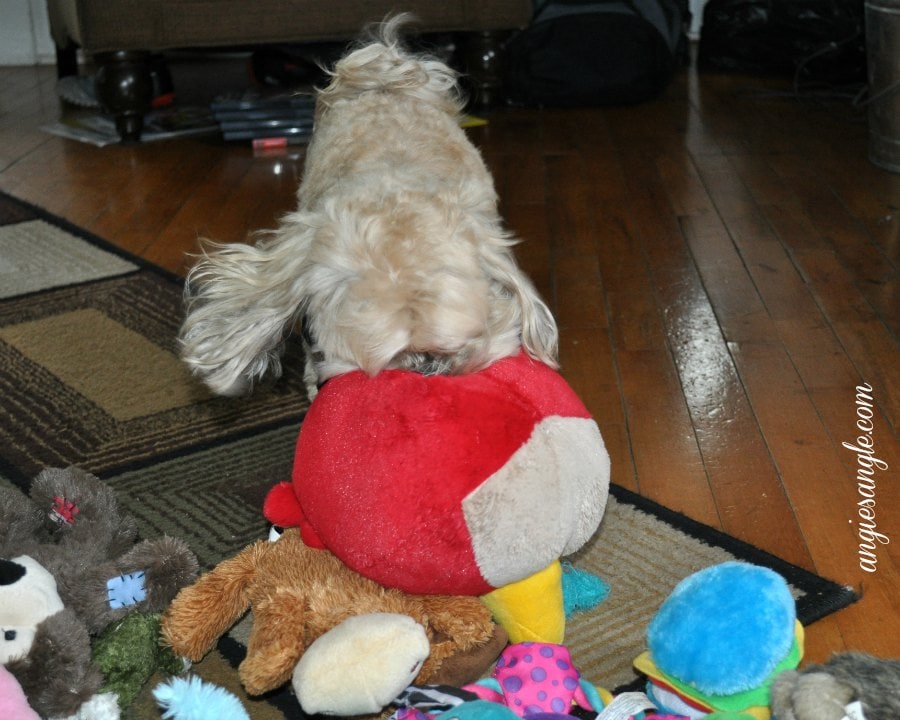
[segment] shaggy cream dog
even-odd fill
[[[485,163],[458,125],[462,106],[455,72],[437,59],[408,52],[397,40],[402,16],[380,25],[373,37],[342,58],[332,71],[330,84],[318,94],[314,135],[309,147],[297,210],[285,216],[276,230],[261,236],[257,244],[218,245],[208,249],[187,277],[187,314],[180,337],[184,359],[215,393],[238,394],[267,372],[280,373],[280,354],[286,334],[301,321],[318,381],[357,368],[372,375],[385,368],[407,368],[426,373],[459,373],[477,370],[522,348],[533,357],[555,367],[558,333],[552,314],[514,260],[511,247],[516,241],[504,228],[497,209],[498,199]]]

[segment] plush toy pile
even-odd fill
[[[261,539],[197,579],[197,562],[185,544],[168,537],[138,542],[134,519],[120,511],[110,487],[76,468],[48,469],[35,478],[29,496],[0,489],[0,717],[11,720],[115,720],[156,670],[171,678],[154,689],[163,720],[249,719],[238,698],[195,677],[181,677],[191,661],[199,661],[244,614],[252,612],[252,631],[239,676],[249,695],[260,695],[290,683],[304,712],[346,716],[394,714],[392,720],[552,720],[609,717],[649,720],[894,720],[900,716],[900,663],[850,653],[798,672],[804,639],[786,581],[770,569],[733,561],[699,571],[676,586],[647,627],[647,650],[634,663],[646,677],[646,693],[613,695],[582,676],[563,641],[567,608],[592,605],[602,594],[588,582],[583,604],[559,559],[582,546],[599,525],[608,495],[609,461],[596,425],[560,375],[520,354],[466,377],[427,376],[390,370],[373,377],[353,372],[329,380],[310,408],[298,440],[292,481],[275,486],[264,503],[267,518],[288,528]]]
[[[118,717],[118,708],[126,706],[158,667],[172,673],[183,667],[179,659],[159,647],[159,616],[181,588],[195,581],[198,561],[183,542],[168,537],[138,542],[135,519],[121,512],[113,491],[97,478],[76,468],[43,470],[33,482],[29,497],[13,489],[0,489],[0,655],[0,661],[11,678],[17,682],[31,708],[42,717],[65,718],[82,711],[93,717]],[[127,665],[114,658],[130,657]]]
[[[596,531],[605,510],[609,481],[609,459],[598,428],[580,399],[557,372],[522,353],[499,361],[480,372],[455,376],[425,376],[411,371],[389,370],[372,377],[358,371],[331,378],[315,397],[299,433],[292,481],[275,487],[265,502],[265,516],[276,525],[299,527],[307,546],[328,549],[349,567],[384,586],[419,594],[482,595],[513,641],[563,642],[564,618],[559,558],[577,551]]]
[[[164,638],[180,654],[198,661],[244,612],[253,609],[253,630],[239,674],[248,693],[261,694],[291,681],[303,711],[345,715],[380,712],[410,683],[466,684],[485,673],[508,641],[562,642],[565,622],[564,575],[559,558],[580,548],[595,532],[606,505],[610,463],[595,421],[558,373],[522,354],[468,375],[448,376],[389,370],[372,377],[357,371],[333,378],[319,391],[302,425],[296,451],[293,480],[274,487],[263,507],[268,520],[288,530],[275,542],[258,541],[181,592],[163,618]]]

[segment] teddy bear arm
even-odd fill
[[[422,596],[421,603],[424,614],[422,621],[427,626],[430,643],[430,652],[416,679],[416,683],[431,683],[438,679],[463,677],[465,683],[474,680],[478,675],[470,676],[472,670],[469,666],[485,669],[500,651],[490,648],[496,629],[489,611],[478,598],[463,596]],[[446,663],[452,662],[453,668]]]
[[[468,677],[468,663],[466,659],[471,657],[475,658],[473,665],[478,665],[478,647],[472,647],[462,649],[457,641],[449,638],[437,639],[431,638],[429,656],[425,660],[413,684],[443,684],[462,685],[475,680],[479,676]],[[466,678],[463,682],[443,682],[448,677],[455,677],[458,672],[462,672]],[[487,661],[482,669],[486,668],[491,663]],[[500,652],[494,652],[495,657]]]
[[[186,657],[193,661],[199,661],[208,653],[218,639],[250,609],[249,590],[254,581],[261,544],[255,543],[234,557],[222,562],[192,585],[182,589],[169,606],[162,618],[162,633],[164,641],[178,654]]]
[[[302,597],[292,592],[278,592],[253,606],[253,627],[248,641],[246,657],[239,667],[239,676],[249,695],[260,695],[284,685],[290,680],[296,665],[306,648],[306,629],[307,618],[306,605]]]

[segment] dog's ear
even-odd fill
[[[519,316],[516,324],[520,326],[521,344],[529,356],[553,368],[558,368],[558,328],[554,317],[548,306],[542,299],[531,281],[517,265],[510,249],[513,241],[503,238],[497,238],[492,242],[484,244],[482,252],[482,266],[492,281],[500,285],[508,295],[513,298],[517,306]]]
[[[248,391],[256,380],[269,373],[277,377],[281,372],[280,358],[285,338],[303,311],[306,298],[300,270],[304,264],[313,231],[300,223],[285,223],[278,231],[256,246],[242,244],[220,245],[205,249],[200,260],[189,272],[185,287],[186,314],[179,336],[181,354],[195,375],[199,376],[213,392],[223,395],[237,395]]]
[[[519,291],[519,296],[522,309],[522,344],[527,353],[532,357],[555,369],[558,368],[558,331],[555,319],[546,303],[541,299],[530,281],[526,280],[526,284],[520,284]]]

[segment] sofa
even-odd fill
[[[409,11],[417,18],[414,28],[417,33],[460,33],[465,68],[479,103],[493,103],[498,89],[503,33],[528,25],[533,11],[532,0],[411,0],[404,3],[375,0],[48,0],[50,28],[57,50],[58,71],[61,76],[77,73],[77,48],[92,58],[97,67],[95,81],[97,97],[106,112],[113,114],[122,142],[140,141],[144,116],[150,108],[153,92],[152,57],[165,50],[200,48],[242,48],[289,43],[302,43],[352,40],[367,23],[380,20],[390,13]]]

